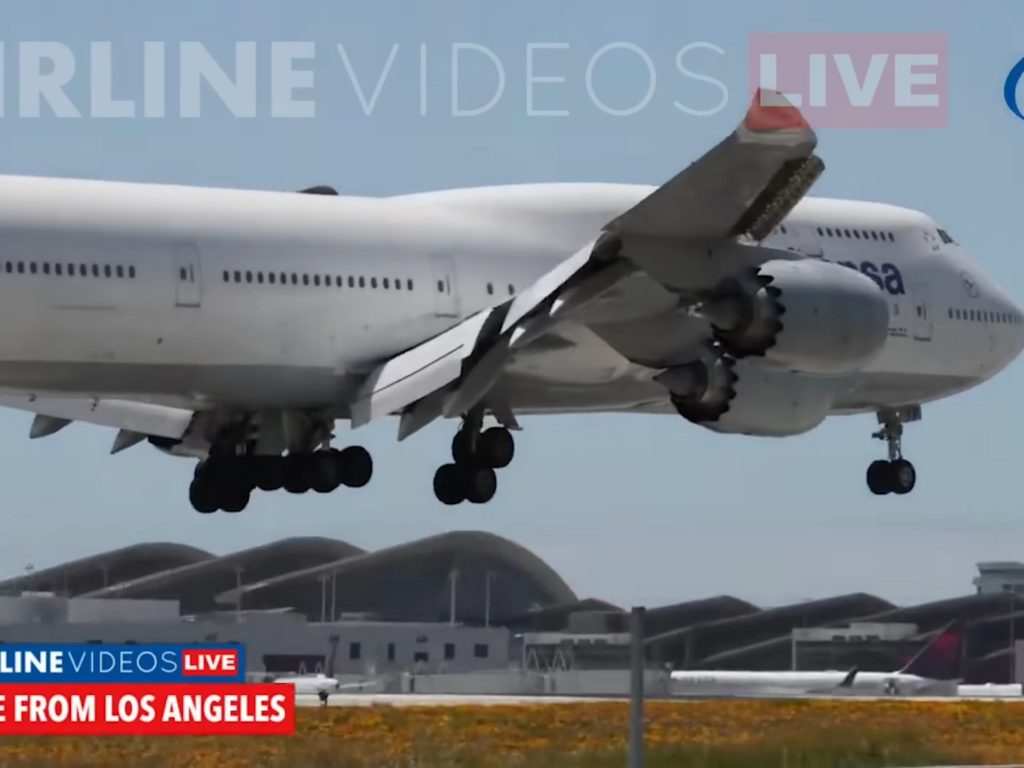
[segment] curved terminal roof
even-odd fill
[[[892,604],[877,597],[862,592],[837,597],[798,603],[725,619],[697,624],[650,637],[647,642],[659,660],[689,667],[700,665],[706,657],[772,640],[781,636],[788,638],[793,628],[825,625],[840,622],[846,623],[893,608]]]
[[[707,623],[761,613],[761,609],[750,603],[731,596],[720,596],[710,598],[685,602],[651,609],[646,612],[645,621],[646,633],[648,637],[654,637],[665,633],[683,629],[696,624]]]
[[[236,587],[239,581],[243,584],[268,580],[289,573],[362,554],[366,551],[346,542],[324,537],[296,537],[281,540],[218,557],[214,557],[117,583],[84,594],[84,596],[100,598],[175,599],[180,601],[183,613],[194,613],[219,610],[213,598],[219,593]]]
[[[556,572],[529,550],[496,535],[480,532],[451,532],[243,585],[216,596],[217,602],[226,606],[241,600],[242,608],[252,610],[293,606],[315,620],[345,613],[373,613],[386,620],[425,621],[449,620],[451,609],[451,592],[455,592],[455,618],[462,622],[482,622],[489,605],[491,622],[528,612],[530,607],[575,602],[578,598]],[[452,590],[452,572],[456,587]]]
[[[188,545],[160,542],[133,545],[34,571],[0,582],[0,592],[42,591],[71,596],[77,596],[103,588],[108,585],[131,580],[215,558],[211,553]]]

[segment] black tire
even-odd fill
[[[231,514],[237,514],[243,512],[249,504],[251,496],[250,490],[244,486],[233,486],[222,489],[222,495],[221,506],[224,512]]]
[[[903,459],[898,459],[892,463],[889,470],[890,488],[893,493],[900,495],[905,495],[911,492],[914,488],[916,484],[916,471],[912,463]]]
[[[307,493],[312,489],[313,481],[313,475],[311,458],[310,454],[296,454],[287,456],[284,460],[284,489],[290,493],[298,495]]]
[[[340,469],[340,477],[341,483],[350,488],[361,488],[368,485],[373,475],[373,461],[371,456],[365,448],[354,446],[341,451],[336,457],[336,462]]]
[[[463,485],[466,500],[474,504],[486,504],[494,498],[497,488],[497,476],[493,469],[484,467],[469,470],[463,469]]]
[[[492,427],[479,436],[477,443],[476,455],[482,465],[496,469],[501,469],[507,467],[511,464],[515,454],[515,444],[514,439],[510,431],[502,427]]]
[[[455,506],[465,501],[465,494],[462,471],[457,464],[447,464],[440,467],[435,474],[433,484],[435,496],[442,504],[449,506]]]
[[[318,493],[325,494],[335,491],[342,483],[342,468],[337,454],[333,451],[317,451],[311,458],[311,469],[312,489]]]
[[[284,458],[275,456],[262,456],[253,458],[256,481],[256,487],[260,490],[266,492],[273,492],[281,489],[284,484]]]
[[[890,462],[882,460],[876,460],[869,465],[866,477],[868,486],[872,493],[880,496],[889,494],[891,491],[891,473]]]
[[[461,428],[456,433],[452,440],[451,453],[454,462],[459,465],[469,466],[476,463],[476,456],[473,448],[472,433],[465,428]]]
[[[219,509],[219,501],[215,486],[210,483],[200,479],[192,481],[189,490],[189,497],[194,510],[201,514],[206,515],[216,513]]]

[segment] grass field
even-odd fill
[[[364,768],[507,768],[518,766],[562,768],[619,767],[625,765],[627,705],[617,703],[499,707],[370,708],[299,709],[296,736],[276,738],[167,738],[157,739],[11,738],[0,741],[0,766],[145,766],[149,768],[265,766]],[[959,763],[988,764],[1024,762],[1024,706],[1003,702],[714,701],[685,703],[652,702],[647,705],[647,763],[652,768],[773,768],[847,768]]]

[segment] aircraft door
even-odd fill
[[[910,297],[913,304],[913,335],[916,340],[931,341],[933,325],[930,310],[927,285],[919,283],[910,285]]]
[[[430,288],[434,296],[434,312],[436,317],[445,317],[456,318],[460,316],[456,269],[454,257],[448,254],[432,254],[431,259],[432,271],[434,280]]]
[[[174,244],[174,256],[176,291],[176,305],[180,307],[199,307],[201,303],[201,296],[202,292],[200,263],[198,249],[193,244]]]
[[[823,258],[823,246],[816,232],[812,227],[806,226],[795,227],[796,232],[797,247],[799,251],[809,257],[816,258]]]

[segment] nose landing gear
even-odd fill
[[[868,467],[866,479],[869,488],[874,495],[886,495],[892,493],[898,495],[905,495],[911,492],[916,484],[916,471],[912,463],[903,458],[902,451],[903,424],[921,420],[921,410],[919,406],[911,406],[902,408],[882,410],[878,414],[878,421],[883,427],[872,436],[887,442],[889,460],[877,460]]]

